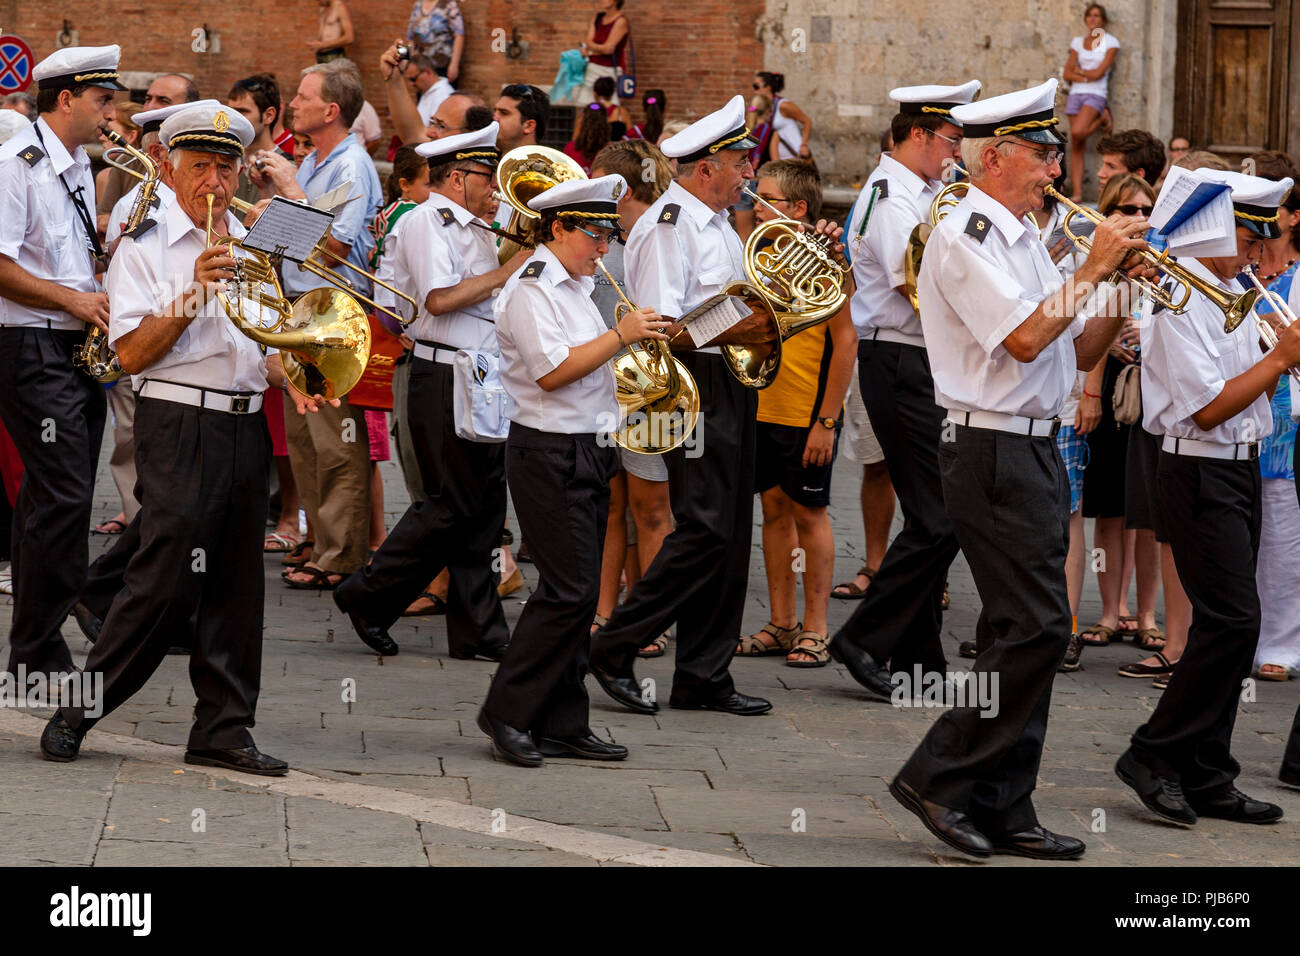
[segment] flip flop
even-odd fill
[[[338,575],[338,580],[331,580],[331,573],[319,568],[308,567],[305,565],[291,570],[289,574],[305,573],[311,576],[311,581],[297,581],[285,574],[284,579],[285,583],[289,588],[311,590],[334,590],[347,575]]]
[[[303,540],[296,545],[292,550],[286,553],[282,559],[282,563],[290,568],[301,566],[310,560],[310,553],[314,547],[314,540]]]
[[[1122,638],[1130,636],[1138,637],[1139,632],[1138,620],[1136,616],[1127,615],[1118,618],[1116,631]]]
[[[1081,643],[1088,646],[1103,647],[1108,646],[1116,633],[1115,629],[1097,623],[1079,633]],[[1099,635],[1099,640],[1089,640],[1086,635]]]
[[[124,522],[118,519],[112,518],[92,528],[92,534],[101,535],[119,535],[125,531],[127,526]]]
[[[264,553],[289,553],[301,543],[296,536],[278,532],[271,532],[264,537]]]
[[[1258,679],[1272,681],[1286,681],[1290,680],[1290,671],[1282,665],[1269,663],[1261,664],[1258,673]],[[1277,668],[1277,670],[1271,671],[1265,671],[1266,666],[1268,668]]]

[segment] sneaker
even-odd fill
[[[1073,633],[1069,640],[1064,658],[1058,669],[1059,672],[1070,672],[1079,670],[1081,666],[1082,641],[1077,633]]]

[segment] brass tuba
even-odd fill
[[[339,289],[318,288],[305,293],[290,305],[283,295],[274,266],[266,254],[246,247],[233,237],[217,237],[217,242],[231,245],[231,256],[239,249],[234,277],[216,294],[228,316],[242,334],[262,345],[280,350],[286,376],[297,391],[308,396],[320,394],[329,399],[346,395],[360,380],[368,362],[370,350],[370,327],[360,303],[350,294]],[[215,195],[208,193],[207,245],[213,245],[212,212]],[[271,325],[262,325],[262,315],[268,308],[275,317]],[[252,321],[246,314],[246,301],[256,309],[257,319]],[[275,293],[268,296],[260,287],[268,283]]]
[[[524,145],[511,150],[502,157],[496,169],[496,192],[499,199],[511,207],[512,213],[504,230],[492,230],[503,237],[498,250],[498,262],[502,265],[524,248],[537,246],[535,226],[540,219],[539,214],[528,208],[527,203],[540,193],[561,182],[588,178],[581,166],[564,153],[548,147],[533,145]]]

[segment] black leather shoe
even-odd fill
[[[67,723],[60,710],[56,712],[43,730],[40,740],[40,748],[45,759],[58,762],[71,762],[77,758],[84,733],[72,729]]]
[[[98,641],[102,627],[102,620],[82,602],[78,601],[73,607],[71,613],[86,640],[93,644]]]
[[[538,748],[542,755],[548,757],[574,757],[593,760],[615,761],[627,759],[628,751],[626,747],[601,740],[593,735],[588,734],[583,736],[564,738],[541,738]]]
[[[1041,826],[1037,826],[1026,830],[994,837],[990,837],[995,853],[1019,856],[1044,860],[1071,860],[1081,858],[1086,848],[1085,844],[1079,839],[1054,833]]]
[[[389,635],[385,628],[370,624],[358,614],[348,609],[342,601],[338,589],[332,591],[334,602],[339,609],[348,615],[350,621],[360,639],[368,646],[382,656],[393,656],[399,653],[399,647]]]
[[[722,712],[740,716],[752,716],[765,714],[772,710],[771,702],[762,698],[745,695],[734,690],[730,695],[712,700],[702,700],[698,701],[682,698],[670,697],[669,706],[678,709],[702,709]]]
[[[1135,790],[1144,805],[1150,810],[1165,819],[1185,825],[1195,824],[1198,815],[1185,798],[1180,782],[1160,775],[1137,759],[1130,748],[1117,761],[1115,770],[1120,779]]]
[[[640,688],[634,676],[620,677],[592,662],[588,664],[590,671],[603,691],[616,702],[637,713],[646,714],[658,713],[659,708],[656,702],[647,700],[642,696]]]
[[[869,653],[862,650],[843,638],[841,634],[837,634],[828,645],[831,658],[844,665],[853,679],[882,701],[891,701],[894,686],[891,681],[891,673],[887,668],[879,664]]]
[[[509,645],[507,643],[495,648],[480,649],[469,653],[460,653],[450,652],[448,656],[458,660],[478,660],[498,663],[502,661]]]
[[[1300,771],[1284,767],[1280,770],[1278,780],[1285,785],[1293,787],[1300,787]]]
[[[1283,810],[1280,806],[1251,798],[1234,787],[1212,799],[1198,799],[1190,803],[1196,813],[1201,816],[1254,824],[1267,824],[1276,822],[1283,817]]]
[[[493,721],[481,709],[476,720],[478,728],[491,738],[494,752],[507,761],[518,765],[533,768],[543,765],[543,756],[528,733],[518,730],[503,723]]]
[[[981,858],[991,856],[995,849],[990,840],[977,829],[966,812],[936,804],[924,799],[911,787],[896,776],[889,786],[889,792],[902,806],[912,812],[932,834],[951,847],[967,854]]]
[[[975,659],[978,654],[977,644],[974,640],[960,641],[959,648],[959,657],[970,659]]]
[[[254,745],[243,748],[220,750],[187,750],[184,756],[184,762],[193,765],[209,766],[266,776],[281,776],[287,774],[289,769],[287,762],[262,753]]]

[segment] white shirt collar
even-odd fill
[[[1009,246],[1014,245],[1027,230],[1025,221],[1013,215],[1006,206],[972,184],[967,193],[966,200],[972,210],[986,215],[1001,233]]]
[[[474,215],[453,199],[441,193],[432,192],[426,202],[436,210],[445,208],[450,209],[458,224],[466,226],[472,221],[484,222],[480,218]]]
[[[595,285],[594,278],[586,276],[572,276],[554,253],[547,245],[543,244],[537,247],[533,260],[543,261],[547,267],[542,272],[538,279],[549,283],[550,287],[556,287],[567,281],[573,282],[582,295],[590,295]]]
[[[178,199],[173,196],[172,200],[166,204],[162,214],[166,228],[168,246],[173,246],[193,230],[199,234],[201,241],[206,241],[206,231],[204,226],[196,225],[182,207]],[[227,210],[226,220],[228,232],[238,238],[242,237],[245,231]]]
[[[932,185],[905,165],[894,158],[889,154],[882,154],[878,167],[882,172],[890,176],[892,181],[896,181],[907,190],[910,195],[915,198]]]
[[[62,175],[69,167],[75,164],[84,166],[89,164],[89,159],[82,146],[78,146],[74,154],[69,154],[62,141],[46,122],[43,117],[37,119],[37,125],[41,134],[41,142],[56,174]]]
[[[727,211],[715,212],[701,200],[674,180],[668,189],[673,193],[672,199],[676,201],[689,220],[701,231],[708,226],[710,222],[720,216],[726,219]]]

